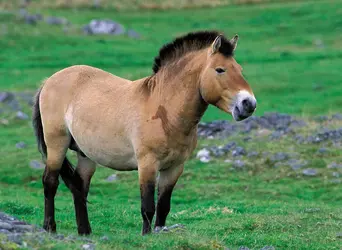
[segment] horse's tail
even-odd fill
[[[35,96],[34,97],[33,103],[32,118],[33,130],[34,128],[35,136],[37,141],[38,147],[39,152],[41,153],[44,161],[46,160],[47,154],[47,147],[44,138],[44,134],[43,129],[41,116],[39,98],[40,100],[40,95],[43,85],[37,92]]]
[[[38,146],[38,150],[42,155],[44,163],[47,157],[47,148],[46,143],[44,139],[44,135],[42,121],[41,116],[39,98],[40,100],[40,95],[43,85],[37,92],[34,98],[32,121],[35,134]],[[60,172],[62,178],[67,187],[71,190],[73,194],[78,195],[80,194],[79,188],[82,184],[82,180],[79,174],[75,170],[71,162],[65,157]]]

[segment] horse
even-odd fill
[[[185,163],[196,148],[198,123],[210,104],[233,116],[237,122],[245,119],[253,114],[256,108],[256,99],[251,88],[243,76],[241,67],[234,58],[239,35],[229,39],[222,33],[216,30],[204,30],[190,32],[176,38],[159,50],[159,55],[154,58],[153,73],[149,76],[132,81],[91,66],[83,65],[76,65],[65,68],[45,79],[34,97],[32,122],[39,150],[46,166],[42,178],[44,193],[44,219],[43,228],[50,233],[56,233],[55,210],[54,202],[60,176],[73,195],[78,235],[88,235],[92,233],[88,217],[87,200],[91,179],[98,165],[121,171],[138,170],[140,190],[142,225],[142,235],[157,232],[166,227],[166,219],[170,211],[171,198],[174,187],[183,171]],[[68,149],[75,151],[78,159],[75,169],[66,156]],[[155,191],[157,185],[158,189],[157,205],[155,203]],[[157,217],[152,231],[152,222],[155,212]]]

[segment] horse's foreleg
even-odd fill
[[[45,170],[42,179],[43,184],[44,188],[44,220],[43,227],[46,231],[51,232],[56,232],[55,211],[55,204],[54,200],[58,188],[59,182],[58,178],[65,156],[67,148],[67,138],[64,140],[66,141],[65,145],[59,144],[61,145],[48,145],[47,150],[47,157]],[[61,138],[60,142],[64,141]]]
[[[95,171],[96,165],[93,161],[88,158],[83,156],[79,152],[78,157],[78,162],[76,170],[78,174],[75,178],[79,179],[74,182],[73,192],[74,204],[75,208],[76,220],[78,228],[78,233],[81,235],[87,235],[91,233],[91,227],[89,222],[86,199],[87,199],[90,183],[92,177]]]
[[[158,197],[157,210],[155,228],[157,229],[165,226],[166,220],[167,217],[170,210],[171,198],[172,192],[175,185],[180,175],[182,174],[184,166],[182,165],[178,165],[180,166],[170,168],[160,172],[158,187]]]
[[[154,196],[155,192],[156,172],[157,167],[154,161],[143,160],[145,161],[139,162],[139,166],[138,170],[139,174],[139,179],[141,198],[141,214],[143,219],[143,223],[142,234],[143,235],[147,234],[151,232],[151,226],[155,211],[155,205]]]

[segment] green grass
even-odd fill
[[[137,79],[150,74],[153,60],[161,46],[178,35],[194,30],[215,28],[225,31],[230,37],[237,33],[241,36],[235,57],[244,69],[244,73],[258,100],[257,116],[269,111],[277,111],[302,116],[310,116],[341,111],[342,95],[340,67],[342,59],[341,43],[342,3],[336,0],[328,1],[303,1],[270,4],[230,6],[208,9],[158,11],[128,11],[118,12],[113,9],[98,10],[84,9],[31,9],[46,15],[65,16],[74,24],[67,33],[59,27],[52,27],[40,22],[36,27],[20,23],[12,13],[0,12],[0,89],[14,91],[35,90],[44,78],[65,67],[76,64],[87,64],[101,68],[123,77]],[[335,234],[342,231],[341,203],[342,199],[341,184],[331,182],[332,171],[325,166],[332,161],[341,162],[341,148],[325,145],[331,148],[331,152],[323,158],[315,153],[321,145],[298,145],[289,139],[274,142],[262,137],[255,136],[251,142],[243,142],[240,137],[234,138],[249,150],[297,152],[300,158],[309,160],[309,166],[320,170],[317,177],[306,177],[287,168],[274,168],[265,157],[249,162],[248,171],[232,171],[230,164],[220,160],[204,164],[193,158],[186,163],[185,171],[174,192],[168,224],[180,223],[186,226],[185,231],[141,237],[140,197],[136,172],[117,172],[99,167],[94,177],[90,192],[89,213],[97,249],[195,249],[236,249],[243,245],[255,250],[271,244],[278,249],[341,249],[342,243]],[[30,122],[20,121],[7,117],[11,124],[0,127],[0,210],[10,213],[34,224],[41,225],[43,218],[43,193],[41,181],[42,170],[32,170],[29,166],[30,160],[39,158]],[[85,36],[78,29],[93,18],[111,18],[120,22],[127,28],[132,28],[143,36],[139,41],[125,37]],[[62,183],[56,198],[56,215],[58,231],[66,235],[77,234],[71,194]],[[82,242],[58,242],[49,240],[43,249],[78,249]],[[230,117],[211,107],[202,120],[226,119]],[[118,174],[119,181],[109,183],[104,180],[109,174]],[[22,140],[29,146],[25,149],[16,149],[14,144]],[[105,243],[98,239],[105,234],[111,239]],[[210,141],[200,141],[199,149],[202,145],[222,142]],[[323,48],[314,44],[323,41]]]

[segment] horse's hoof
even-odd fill
[[[46,224],[44,222],[43,229],[49,233],[56,233],[56,224],[50,224],[52,225]]]
[[[84,227],[86,228],[81,228],[78,230],[78,234],[81,236],[86,236],[91,234],[92,232],[91,228],[89,227]]]

